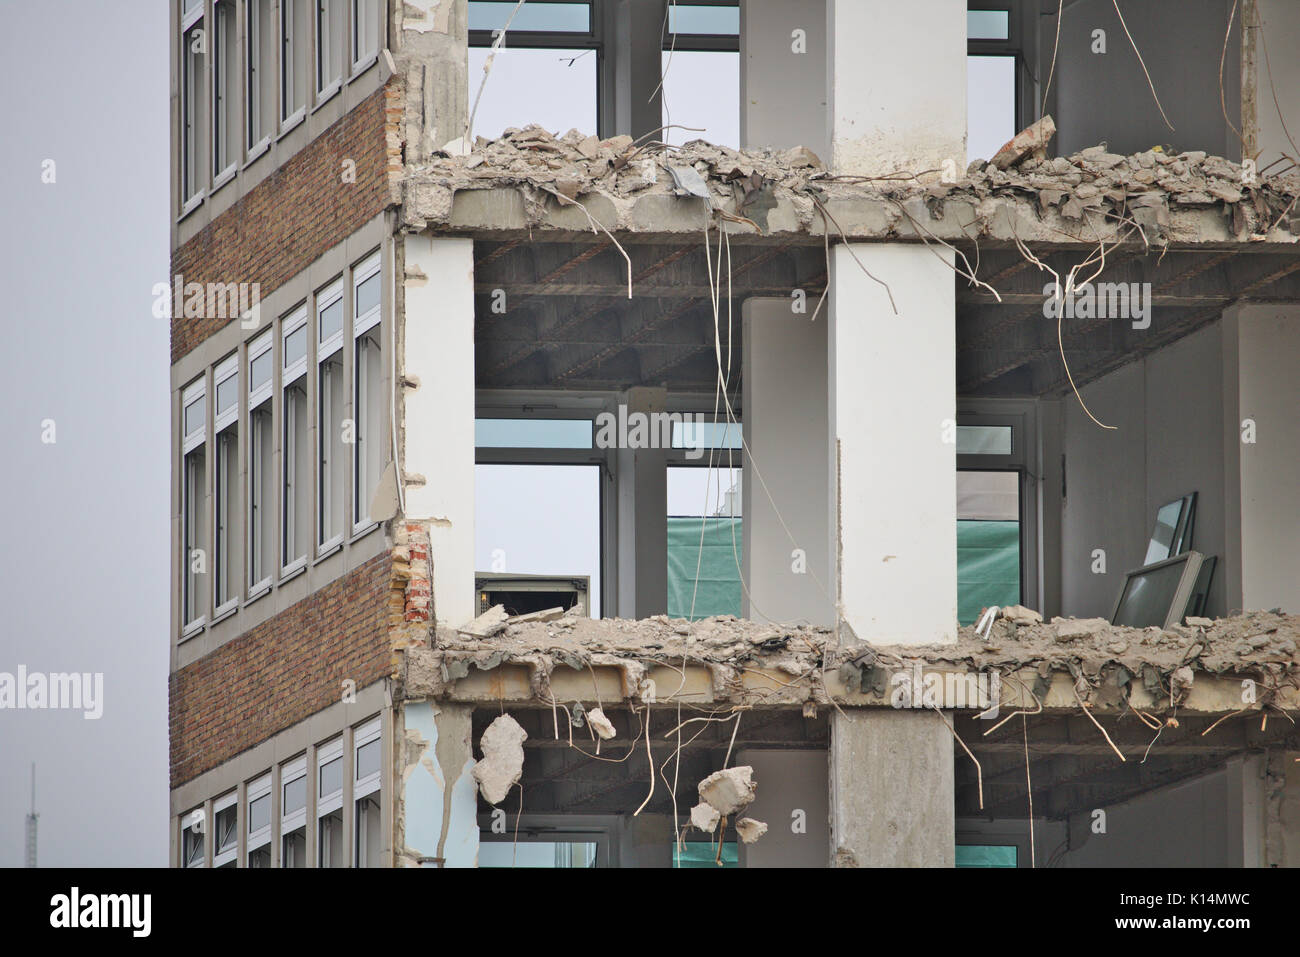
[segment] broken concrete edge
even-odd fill
[[[598,141],[571,130],[560,138],[534,125],[490,141],[478,137],[469,156],[435,155],[405,173],[402,221],[406,229],[509,235],[537,230],[590,235],[594,221],[614,233],[658,235],[696,234],[718,211],[726,216],[718,225],[737,235],[821,238],[826,233],[858,240],[1027,242],[1095,246],[1099,240],[1149,244],[1262,243],[1290,245],[1300,241],[1300,174],[1294,172],[1258,180],[1250,169],[1198,150],[1172,155],[1157,148],[1125,157],[1095,146],[1065,158],[1039,159],[1037,150],[1006,169],[978,160],[946,177],[902,172],[893,181],[833,176],[806,150],[733,150],[696,140],[669,152],[657,145],[632,147],[625,137]]]
[[[1295,659],[1300,617],[1268,612],[1215,620],[1209,628],[1177,624],[1168,630],[1113,627],[1102,619],[1063,619],[1024,625],[998,619],[985,640],[965,626],[955,644],[923,646],[841,645],[829,629],[775,626],[723,616],[694,622],[659,617],[640,621],[573,618],[508,626],[491,639],[467,640],[454,630],[438,629],[435,647],[408,647],[403,658],[398,694],[409,699],[434,698],[546,708],[582,701],[636,707],[686,702],[761,708],[778,706],[827,707],[987,707],[978,696],[991,694],[1003,706],[1070,712],[1083,703],[1099,713],[1119,712],[1131,706],[1158,713],[1176,708],[1186,713],[1219,714],[1244,708],[1300,709],[1300,664]]]

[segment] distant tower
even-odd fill
[[[31,810],[26,819],[26,867],[31,868],[37,867],[37,819],[35,795],[36,795],[35,762],[32,766],[32,787]]]

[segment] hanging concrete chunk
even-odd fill
[[[743,843],[752,844],[767,832],[768,828],[767,824],[745,816],[737,821],[735,827]]]
[[[522,745],[528,734],[509,714],[502,714],[491,723],[480,739],[481,759],[474,767],[472,773],[485,800],[495,806],[503,800],[511,789],[521,779],[524,754]]]
[[[713,833],[717,829],[721,816],[717,810],[702,801],[701,803],[692,808],[690,818],[691,826],[705,833]]]
[[[609,740],[615,736],[616,731],[610,720],[606,717],[601,708],[597,707],[587,713],[587,718],[596,734],[603,740]]]
[[[739,766],[713,773],[700,782],[698,788],[699,796],[722,816],[730,816],[745,808],[754,800],[756,793],[756,785],[752,778],[752,766]]]

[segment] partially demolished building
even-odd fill
[[[1300,617],[1300,228],[1300,9],[1282,0],[898,2],[879,0],[527,0],[173,0],[173,598],[170,692],[172,861],[177,866],[1300,866]],[[586,83],[590,119],[559,130],[529,120],[476,134],[480,102],[523,100],[544,58]],[[992,58],[1006,65],[1008,144],[990,158],[974,155],[969,75]],[[692,53],[735,75],[666,109],[671,71]],[[734,114],[738,139],[725,145],[680,129],[702,110]],[[676,489],[714,496],[683,515]],[[591,563],[571,557],[585,535]]]

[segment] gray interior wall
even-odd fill
[[[1144,151],[1157,144],[1173,144],[1179,151],[1200,149],[1238,161],[1241,157],[1241,142],[1229,129],[1220,106],[1219,69],[1231,0],[1150,0],[1122,5],[1124,20],[1140,52],[1174,131],[1165,126],[1139,61],[1110,0],[1079,0],[1067,4],[1062,18],[1056,68],[1048,107],[1057,127],[1056,153],[1064,155],[1107,140],[1110,151],[1124,154]],[[1240,33],[1234,28],[1223,70],[1223,100],[1234,125],[1240,126]],[[1050,64],[1056,12],[1043,16],[1042,62]],[[1105,30],[1106,53],[1092,53],[1094,29]]]
[[[1222,326],[1217,322],[1081,389],[1082,397],[1095,416],[1115,430],[1103,430],[1089,419],[1072,395],[1067,397],[1064,413],[1064,448],[1066,456],[1066,493],[1062,513],[1061,577],[1062,615],[1109,616],[1127,571],[1141,566],[1158,507],[1193,490],[1199,493],[1192,547],[1206,555],[1219,555],[1207,614],[1225,615],[1225,488],[1224,484]],[[1105,549],[1105,574],[1093,573],[1094,549]]]
[[[804,145],[828,163],[827,144],[827,17],[825,0],[741,0],[740,136],[742,146],[787,148]],[[802,29],[806,52],[795,53],[793,32]]]

